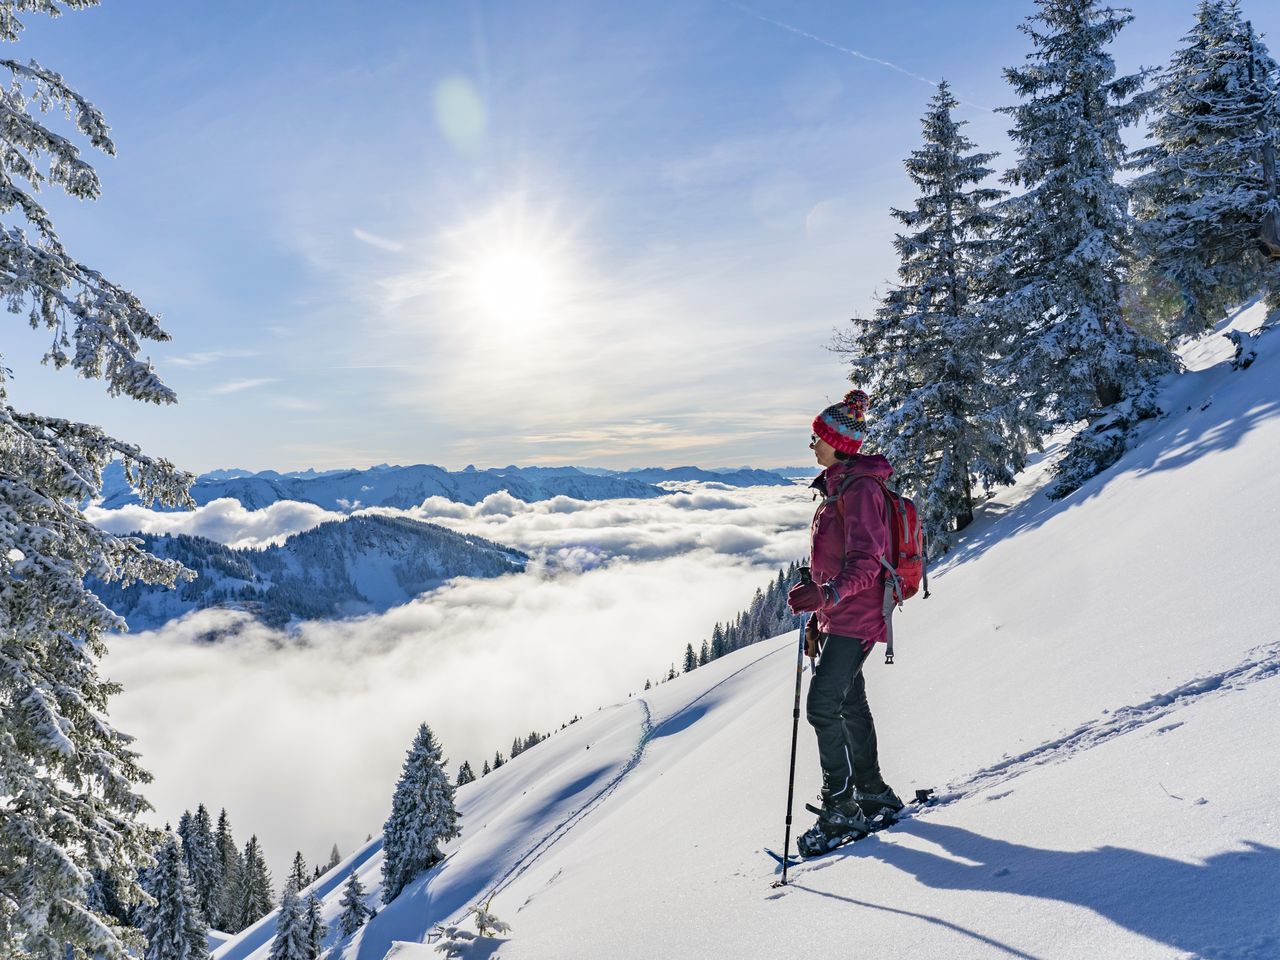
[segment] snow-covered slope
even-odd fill
[[[339,950],[347,958],[437,957],[423,942],[434,924],[457,919],[480,899],[514,927],[504,943],[477,945],[474,956],[559,959],[805,957],[1280,958],[1280,626],[1275,544],[1280,541],[1280,333],[1259,339],[1259,358],[1247,372],[1231,371],[1227,341],[1210,337],[1185,352],[1192,371],[1172,382],[1163,397],[1168,416],[1147,425],[1144,440],[1109,471],[1055,504],[1038,491],[1051,453],[985,507],[962,547],[932,578],[933,598],[913,600],[898,621],[898,663],[869,663],[868,685],[886,777],[904,794],[916,786],[937,786],[943,802],[909,823],[792,870],[792,885],[774,890],[777,867],[762,851],[782,846],[796,639],[786,635],[742,650],[574,724],[458,794],[464,830],[445,863],[423,875]],[[354,868],[376,898],[382,853],[377,838],[321,881],[327,917],[336,918],[341,884]],[[273,916],[218,949],[219,960],[266,957]],[[797,806],[816,792],[819,780],[812,733],[801,723]],[[1230,321],[1247,330],[1263,320],[1256,308]]]

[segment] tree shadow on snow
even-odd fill
[[[1203,862],[1189,862],[1110,845],[1086,851],[1060,851],[1021,845],[985,836],[960,828],[919,819],[898,829],[939,845],[949,856],[871,839],[848,849],[851,856],[869,856],[915,875],[922,884],[939,889],[1008,893],[1079,905],[1141,936],[1197,956],[1280,956],[1280,919],[1275,892],[1280,883],[1280,848],[1250,841],[1242,849],[1218,853]]]

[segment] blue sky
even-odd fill
[[[1008,153],[1007,118],[989,110],[1012,102],[1000,68],[1020,62],[1029,46],[1017,27],[1032,3],[654,3],[242,2],[192,5],[145,0],[110,0],[52,22],[33,15],[14,54],[60,71],[107,114],[120,155],[97,159],[105,196],[91,205],[45,195],[67,247],[159,310],[175,340],[150,352],[181,402],[164,410],[106,397],[100,387],[37,367],[44,339],[16,323],[5,347],[15,405],[95,422],[191,469],[341,467],[376,463],[662,465],[803,464],[812,414],[848,389],[841,362],[825,349],[834,328],[868,307],[895,271],[889,206],[909,206],[914,195],[900,163],[919,140],[919,119],[933,90],[922,78],[951,80],[978,145]],[[1113,50],[1122,70],[1163,63],[1192,20],[1193,2],[1141,2]],[[1265,34],[1280,29],[1275,6],[1246,0],[1245,11]]]

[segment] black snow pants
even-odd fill
[[[824,779],[823,794],[826,798],[842,799],[850,795],[854,788],[874,793],[886,790],[879,768],[876,731],[865,693],[865,684],[862,668],[867,657],[860,639],[828,634],[813,672],[807,699],[807,719],[816,731]]]

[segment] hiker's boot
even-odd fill
[[[798,847],[802,856],[810,857],[827,852],[836,847],[870,833],[870,827],[854,794],[840,799],[824,797],[816,823],[798,839]]]
[[[891,820],[904,808],[903,802],[889,786],[882,784],[883,789],[878,792],[859,789],[856,794],[856,801],[867,822]]]

